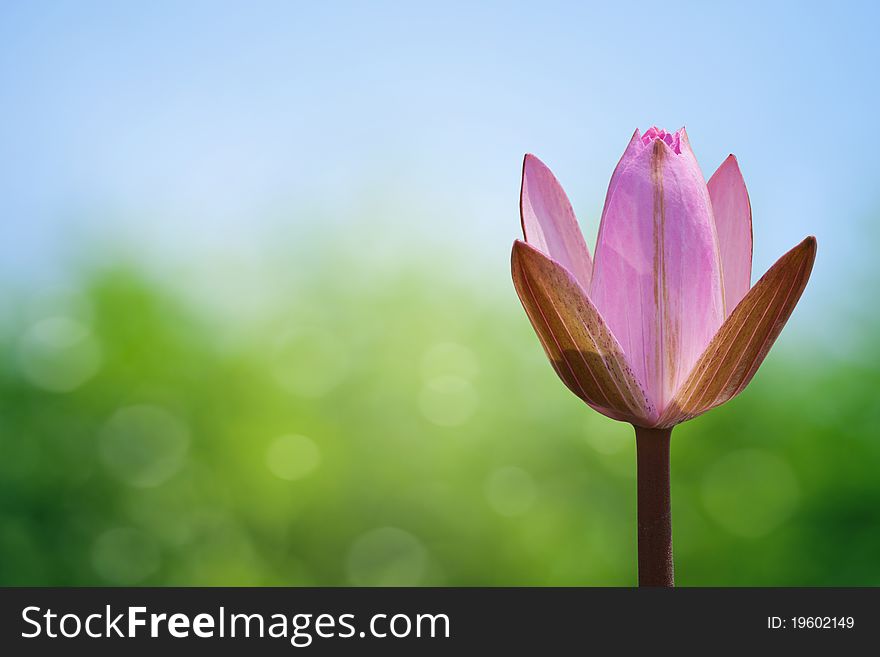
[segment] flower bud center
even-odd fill
[[[681,154],[680,135],[680,131],[672,133],[656,127],[652,127],[643,134],[641,138],[644,145],[648,145],[658,139],[663,141],[677,154]]]

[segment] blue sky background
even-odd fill
[[[0,13],[0,280],[12,285],[40,285],[65,276],[70,266],[120,248],[156,271],[237,272],[256,281],[268,243],[303,243],[324,227],[345,239],[374,227],[362,244],[385,264],[416,259],[436,266],[440,277],[453,269],[480,285],[511,289],[507,274],[510,243],[518,234],[517,198],[522,153],[535,152],[551,166],[566,187],[591,244],[611,171],[634,128],[686,126],[707,178],[729,152],[736,153],[747,180],[754,213],[755,279],[783,252],[811,232],[820,239],[816,270],[800,311],[816,319],[811,328],[831,327],[829,309],[848,311],[846,323],[858,322],[863,289],[877,281],[874,222],[880,213],[879,170],[874,134],[878,105],[878,4],[869,2],[605,3],[557,2],[533,3],[3,2]]]

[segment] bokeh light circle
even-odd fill
[[[313,440],[301,435],[286,435],[278,438],[271,443],[266,452],[266,461],[268,469],[278,478],[290,481],[294,481],[305,477],[317,468],[321,461],[320,450]]]
[[[22,372],[29,382],[38,387],[53,392],[71,392],[93,377],[99,369],[101,360],[100,346],[88,326],[74,319],[64,316],[54,316],[37,321],[24,333],[19,344],[19,361]]]
[[[132,486],[143,488],[154,487],[163,483],[178,471],[183,463],[189,447],[190,438],[188,429],[183,422],[162,408],[149,405],[135,405],[120,409],[108,419],[100,433],[99,448],[102,461],[113,474]]]
[[[439,426],[453,427],[462,425],[474,414],[478,405],[477,393],[473,385],[466,379],[455,376],[440,376],[428,380],[423,386],[419,396],[419,407],[424,417],[430,422]]]

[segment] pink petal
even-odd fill
[[[790,316],[808,281],[816,255],[816,239],[809,237],[780,258],[744,297],[721,327],[672,401],[663,413],[658,426],[669,427],[701,414],[731,399],[744,389],[755,373]]]
[[[638,379],[654,405],[662,411],[689,372],[721,324],[724,312],[719,254],[708,190],[683,129],[673,135],[654,129],[641,138],[637,130],[612,177],[601,221],[590,296],[619,342]]]
[[[570,271],[585,290],[589,289],[592,270],[592,260],[568,198],[557,180],[548,167],[535,156],[528,154],[524,157],[520,206],[523,231],[526,242],[538,249]]]
[[[752,227],[750,201],[742,175],[735,157],[731,154],[720,166],[710,179],[708,185],[715,221],[721,258],[725,296],[726,314],[729,315],[749,290],[750,286],[752,258]]]
[[[634,376],[620,346],[579,283],[568,270],[532,246],[516,240],[512,253],[512,275],[518,295],[554,369],[566,385],[583,400],[606,416],[648,427],[658,419],[659,414],[651,405]]]

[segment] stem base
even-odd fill
[[[650,429],[635,426],[637,453],[638,542],[638,572],[639,586],[674,587],[670,486],[670,441],[672,429]]]

